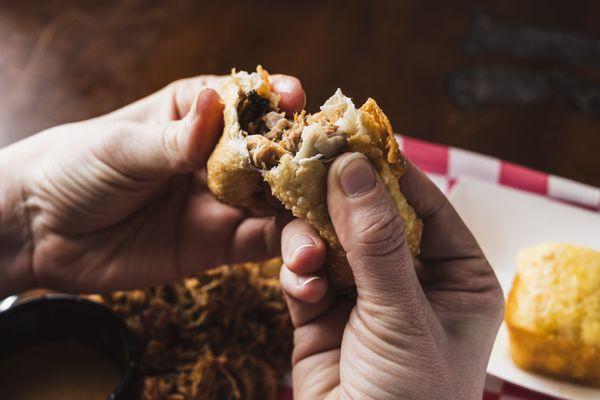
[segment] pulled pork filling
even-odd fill
[[[279,160],[286,152],[283,148],[276,143],[260,135],[255,135],[247,137],[247,146],[253,166],[261,170],[267,170],[273,168],[278,164]]]
[[[294,156],[297,161],[308,158],[315,157],[328,161],[342,152],[347,142],[346,136],[337,125],[325,118],[307,125],[304,111],[294,116],[293,120],[287,119],[284,112],[277,110],[272,110],[268,100],[261,97],[255,91],[251,91],[246,94],[242,93],[238,108],[238,117],[241,129],[246,133],[247,145],[251,162],[256,169],[267,170],[277,166],[281,157],[286,154]]]

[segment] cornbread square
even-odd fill
[[[600,386],[600,252],[590,249],[567,244],[548,243],[521,250],[518,256],[518,271],[507,301],[506,322],[509,332],[511,357],[518,366],[524,369],[578,382]]]

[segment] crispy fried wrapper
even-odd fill
[[[401,192],[397,181],[406,171],[407,163],[400,151],[388,119],[374,100],[369,98],[359,109],[339,90],[323,105],[318,113],[307,115],[304,111],[295,115],[293,120],[287,120],[277,107],[277,96],[271,92],[267,73],[260,66],[255,74],[234,73],[222,92],[225,103],[225,131],[208,163],[208,186],[219,200],[236,206],[259,207],[266,205],[265,194],[261,181],[268,183],[272,194],[295,216],[306,220],[318,231],[328,246],[328,271],[331,282],[339,291],[354,287],[354,279],[344,251],[334,230],[327,208],[326,189],[327,173],[332,161],[343,152],[361,152],[368,157],[382,179],[404,223],[408,243],[413,257],[418,254],[422,228],[422,223]]]
[[[246,139],[239,123],[246,124],[248,120],[262,114],[265,109],[275,107],[278,101],[278,96],[271,92],[268,73],[264,70],[259,68],[257,73],[251,74],[244,72],[236,73],[232,72],[231,79],[223,84],[220,92],[224,105],[224,131],[208,162],[208,186],[212,193],[220,200],[233,205],[251,208],[266,208],[265,194],[260,184],[263,180],[260,172],[250,162]],[[251,100],[247,93],[252,93]]]

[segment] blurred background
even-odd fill
[[[299,76],[307,93],[309,110],[315,110],[338,86],[360,103],[371,96],[381,104],[399,133],[480,152],[600,187],[600,1],[521,0],[501,1],[297,1],[146,1],[0,0],[0,147],[57,124],[89,118],[113,110],[159,89],[175,79],[206,73],[227,74],[232,67],[251,70],[259,63],[270,71]]]

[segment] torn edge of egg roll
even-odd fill
[[[360,152],[367,156],[379,174],[403,221],[408,244],[413,257],[418,254],[423,225],[401,192],[398,180],[407,170],[407,163],[398,146],[388,119],[374,100],[370,98],[359,108],[338,89],[320,108],[319,112],[312,114],[302,111],[289,119],[278,107],[279,96],[271,90],[268,73],[259,66],[256,73],[234,72],[221,88],[220,93],[224,103],[224,132],[207,164],[209,188],[216,198],[228,204],[252,208],[263,208],[268,206],[264,182],[270,187],[271,192],[294,216],[304,219],[320,233],[328,248],[328,277],[336,289],[345,290],[354,287],[354,278],[343,248],[336,234],[327,209],[326,189],[328,168],[335,158],[345,152]]]

